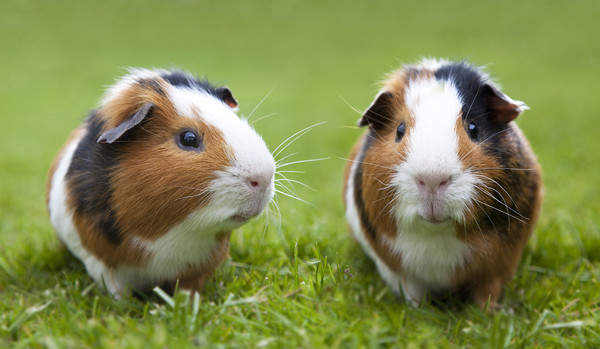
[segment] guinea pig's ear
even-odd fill
[[[490,84],[486,84],[484,87],[484,95],[487,95],[486,100],[488,107],[492,112],[491,117],[494,121],[501,124],[503,123],[507,123],[513,120],[525,110],[530,109],[523,101],[515,101]]]
[[[226,87],[221,87],[216,89],[216,96],[220,99],[232,109],[237,111],[238,104],[237,100],[233,97],[232,92]]]
[[[133,115],[126,119],[117,126],[103,133],[98,139],[97,143],[113,143],[125,134],[126,132],[142,122],[142,121],[148,114],[151,108],[154,107],[154,104],[147,102]]]
[[[385,126],[392,117],[393,97],[392,93],[388,91],[381,91],[375,98],[372,103],[363,114],[363,115],[358,122],[358,126],[361,127],[369,125],[372,129],[378,130]]]

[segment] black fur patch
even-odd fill
[[[215,97],[220,98],[217,87],[213,86],[208,80],[202,80],[195,78],[190,75],[180,71],[175,70],[161,75],[161,77],[167,81],[172,85],[178,87],[185,87],[202,91],[206,92]]]
[[[103,130],[103,123],[97,115],[97,111],[93,111],[87,121],[87,133],[81,140],[75,152],[66,177],[67,183],[73,194],[75,201],[75,214],[90,217],[97,230],[109,241],[116,245],[122,241],[122,233],[116,223],[115,213],[111,206],[112,189],[111,185],[112,175],[116,166],[119,162],[116,144],[98,144],[97,140]]]
[[[441,67],[435,73],[436,79],[443,81],[451,81],[458,91],[462,104],[462,117],[466,132],[468,133],[468,126],[471,122],[477,125],[479,132],[479,138],[474,141],[480,143],[485,152],[489,155],[499,159],[502,162],[507,158],[504,145],[513,132],[511,128],[506,125],[500,125],[496,123],[490,118],[491,112],[487,102],[491,92],[484,77],[478,69],[464,62],[450,63]]]
[[[472,118],[479,118],[488,112],[485,100],[484,89],[483,89],[485,81],[480,72],[474,67],[463,61],[464,62],[450,63],[441,67],[435,73],[436,80],[447,81],[452,81],[458,92],[463,104],[462,109],[463,118],[471,119]]]
[[[371,131],[367,136],[360,151],[355,160],[357,162],[356,171],[354,177],[354,198],[360,217],[359,217],[362,225],[373,241],[376,239],[376,231],[369,219],[366,210],[364,201],[362,195],[362,191],[363,163],[365,155],[375,139],[374,131]]]

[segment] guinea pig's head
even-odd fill
[[[225,231],[236,227],[262,212],[273,197],[275,162],[263,140],[247,122],[236,115],[237,103],[229,89],[222,87],[217,88],[180,71],[133,69],[108,90],[96,113],[98,117],[90,119],[99,136],[97,140],[100,156],[114,157],[110,178],[112,192],[111,205],[119,225],[125,231],[137,232],[141,235],[156,237],[182,221],[191,220],[200,228]]]
[[[433,60],[425,60],[419,64],[394,72],[359,121],[359,125],[370,127],[364,146],[363,173],[365,191],[365,201],[371,203],[373,212],[380,212],[377,216],[384,216],[383,212],[389,212],[396,224],[416,224],[433,229],[449,224],[472,225],[495,210],[507,211],[499,202],[510,202],[509,187],[515,186],[504,175],[503,168],[518,167],[518,155],[514,144],[519,142],[518,130],[511,123],[527,106],[522,102],[513,100],[503,93],[478,69],[464,62],[455,63]]]

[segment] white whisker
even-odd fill
[[[280,171],[278,170],[277,169],[276,174],[287,173],[298,173],[303,174],[306,172],[304,171],[288,170]]]
[[[515,207],[518,213],[520,211],[518,207],[518,206],[506,189],[498,182],[495,180],[487,176],[480,174],[473,174],[476,176],[485,180],[488,180],[492,182],[502,190],[509,198]]]
[[[503,167],[505,168],[499,167],[497,168],[473,168],[472,171],[475,172],[487,170],[499,170],[518,171],[536,171],[536,169],[534,168],[509,168]]]
[[[251,125],[253,125],[257,122],[259,121],[275,115],[277,115],[277,113],[272,113],[268,114],[258,118],[253,121],[252,121]]]
[[[276,182],[279,181],[283,180],[284,181],[298,184],[303,186],[313,191],[317,191],[315,189],[307,185],[306,184],[296,180],[290,179],[284,178],[286,179],[281,179],[275,180]]]
[[[281,164],[284,160],[298,154],[298,152],[294,153],[287,155],[282,158],[277,160],[276,162],[276,166],[277,165]]]
[[[483,208],[480,204],[476,202],[476,203],[484,213],[485,214],[492,225],[493,228],[497,235],[498,236],[500,236],[492,219],[489,215]]]
[[[512,218],[524,224],[528,224],[527,222],[517,217],[499,209],[498,208],[491,205],[485,203],[479,200],[475,199],[472,199],[475,201],[485,206],[502,213],[505,214],[511,218]]]
[[[476,217],[473,213],[471,209],[467,206],[466,208],[468,213],[472,216],[473,220],[477,226],[483,239],[485,240],[485,236],[481,227],[478,222]]]
[[[476,93],[467,111],[466,116],[468,116],[471,110],[474,103],[477,98],[481,88],[481,86],[478,86]]]
[[[393,215],[393,208],[396,206],[389,206],[391,205],[396,202],[394,201],[396,200],[390,199],[387,203],[381,210],[378,214],[373,221],[374,222],[376,222],[381,215],[383,213],[384,213],[387,208],[390,207],[389,214],[392,215]],[[387,196],[392,196],[390,195],[389,195]]]
[[[282,218],[281,212],[279,206],[279,205],[275,199],[269,204],[271,204],[272,203],[274,208],[273,213],[277,215],[278,219],[278,229],[280,229],[281,228]]]
[[[353,106],[337,91],[336,92],[342,101],[352,110],[358,114],[362,116],[363,115],[363,111],[362,111],[357,108]]]
[[[295,133],[287,138],[282,142],[281,141],[280,145],[273,150],[273,157],[276,158],[279,154],[280,153],[290,145],[293,143],[303,135],[315,127],[323,124],[327,122],[325,121],[311,125]]]
[[[273,91],[275,87],[275,85],[266,95],[266,96],[261,99],[261,100],[250,113],[246,119],[247,120],[249,120],[253,114],[259,107],[270,95]],[[253,123],[257,121],[259,120],[255,120]]]
[[[290,162],[289,163],[281,164],[281,165],[277,167],[280,168],[295,164],[302,163],[313,162],[327,160],[331,158],[329,157],[325,157],[327,158],[323,158],[311,159],[301,160]]]
[[[500,193],[499,191],[484,184],[482,184],[485,188],[491,190],[495,192],[501,197],[504,202],[503,202],[498,199],[490,192],[484,190],[478,186],[474,187],[487,195],[495,201],[502,205],[509,210],[518,215],[522,218],[528,220],[528,218],[522,215],[519,211],[512,208],[505,202],[504,198]]]
[[[275,182],[275,186],[276,190],[278,188],[287,190],[288,193],[292,194],[297,196],[298,195],[294,188],[293,187],[291,188],[286,185],[279,182]]]
[[[276,190],[277,193],[284,195],[291,198],[295,199],[311,206],[316,207],[316,206],[309,202],[292,195],[284,192],[282,191]]]

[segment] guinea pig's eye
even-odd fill
[[[404,122],[402,122],[398,127],[396,133],[396,142],[400,142],[400,141],[404,136],[406,131],[406,127]]]
[[[473,123],[469,123],[468,128],[469,137],[473,140],[477,140],[479,136],[479,131],[477,125],[476,125]]]
[[[191,151],[202,151],[203,149],[202,138],[198,134],[198,133],[193,130],[183,130],[176,136],[176,140],[179,147],[184,150]]]

